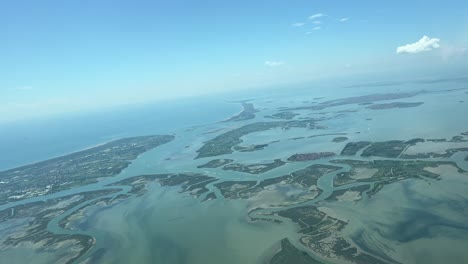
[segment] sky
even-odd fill
[[[208,0],[180,0],[126,1],[112,0],[50,1],[1,0],[0,8],[0,123],[80,111],[98,111],[102,108],[153,102],[187,96],[197,96],[228,91],[304,82],[317,79],[364,74],[385,74],[404,73],[409,76],[429,72],[447,72],[468,70],[468,2],[464,0],[447,1],[419,0],[368,1],[304,0],[242,0],[230,1]]]

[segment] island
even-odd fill
[[[222,170],[229,170],[246,173],[253,174],[261,174],[286,164],[285,162],[280,159],[275,159],[274,161],[270,162],[259,163],[251,164],[245,165],[247,164],[232,163],[224,166]]]
[[[272,258],[269,263],[272,264],[323,264],[320,262],[311,257],[308,253],[300,250],[293,246],[287,238],[281,240],[281,247],[280,251],[275,254]]]
[[[144,194],[148,191],[147,187],[149,183],[153,182],[157,182],[162,186],[180,186],[182,193],[188,193],[194,197],[198,197],[203,194],[209,191],[206,187],[206,185],[217,180],[216,178],[196,173],[180,173],[176,174],[157,174],[141,175],[133,177],[112,184],[109,186],[116,186],[125,185],[133,187],[128,193],[140,196]]]
[[[347,155],[351,156],[352,155],[356,155],[358,151],[372,144],[372,142],[368,141],[361,141],[357,142],[353,142],[347,143],[343,150],[342,149],[341,155]]]
[[[244,141],[240,138],[250,133],[258,132],[267,130],[275,128],[281,128],[286,130],[290,128],[307,128],[312,129],[316,128],[314,119],[306,119],[308,120],[295,121],[297,120],[289,121],[263,122],[258,122],[242,126],[242,127],[235,129],[229,131],[221,134],[205,142],[203,146],[195,152],[199,153],[198,154],[195,159],[215,156],[229,154],[233,153],[233,147],[242,143]]]
[[[63,250],[61,260],[64,263],[72,263],[91,249],[95,243],[95,238],[84,234],[55,234],[48,231],[47,226],[51,220],[68,210],[84,202],[106,195],[118,192],[120,189],[108,189],[98,191],[86,192],[50,199],[43,201],[29,203],[16,206],[0,211],[0,223],[7,225],[14,223],[24,223],[16,227],[15,231],[9,233],[7,237],[0,238],[1,248],[6,247],[26,247],[32,250],[43,250],[51,248]]]
[[[280,211],[276,213],[278,216],[290,219],[300,227],[299,233],[301,234],[300,242],[314,253],[321,257],[331,259],[354,263],[365,263],[386,264],[387,262],[381,260],[377,257],[364,252],[348,241],[344,238],[340,231],[347,225],[347,222],[328,215],[315,206],[302,206]]]
[[[290,120],[294,118],[294,117],[300,115],[297,113],[293,113],[295,112],[286,111],[288,112],[282,112],[276,113],[270,116],[265,116],[265,118],[277,119],[281,119]]]
[[[214,184],[214,186],[218,188],[223,196],[228,199],[249,199],[261,194],[263,192],[275,189],[288,189],[295,190],[295,195],[287,197],[285,197],[286,201],[279,201],[280,203],[291,204],[298,203],[314,199],[316,197],[323,191],[317,187],[317,181],[320,177],[338,170],[342,168],[336,166],[321,164],[313,164],[303,169],[295,171],[289,174],[260,181],[226,181]]]
[[[335,153],[331,152],[312,152],[314,153],[296,154],[295,154],[291,156],[286,160],[290,161],[297,162],[317,160],[319,159],[331,157],[336,155]]]
[[[215,159],[203,164],[196,167],[199,168],[217,168],[225,165],[230,163],[234,161],[233,159]]]
[[[2,180],[2,188],[0,191],[0,204],[26,199],[58,192],[69,189],[97,182],[100,179],[117,175],[130,164],[132,160],[136,159],[140,154],[173,140],[175,136],[169,135],[163,135],[161,136],[145,136],[125,138],[117,140],[98,146],[63,156],[0,172],[0,177]]]
[[[332,107],[339,106],[354,104],[373,103],[379,101],[394,100],[413,97],[425,93],[421,91],[421,92],[396,93],[379,93],[360,96],[350,97],[322,102],[321,103],[308,106],[304,106],[281,109],[284,111],[307,110],[311,110],[313,111],[317,110],[321,110]]]
[[[332,139],[332,142],[338,143],[343,142],[349,139],[346,137],[336,137]]]
[[[407,102],[391,102],[393,103],[374,104],[366,107],[366,108],[374,110],[379,110],[397,108],[407,108],[416,107],[421,105],[425,103],[423,102],[415,102],[411,103]]]
[[[223,122],[238,121],[243,121],[256,118],[255,117],[255,113],[259,112],[254,106],[252,103],[248,103],[245,101],[244,101],[240,104],[242,104],[243,110],[238,114],[229,118]]]
[[[262,150],[266,147],[270,145],[268,144],[250,144],[252,145],[242,146],[238,145],[233,147],[234,150],[241,152],[251,152],[255,151]]]
[[[430,168],[435,168],[441,165],[447,165],[454,166],[459,172],[465,172],[456,163],[449,161],[423,161],[419,160],[415,161],[397,160],[375,160],[371,161],[351,160],[335,160],[331,163],[340,164],[346,164],[352,168],[350,171],[338,173],[334,180],[334,186],[340,186],[358,182],[376,182],[373,186],[373,188],[367,192],[368,196],[370,197],[374,195],[386,185],[398,181],[410,179],[439,180],[441,176],[430,171]]]

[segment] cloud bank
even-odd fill
[[[411,53],[412,54],[428,51],[439,48],[440,46],[439,41],[440,43],[440,39],[436,38],[430,38],[427,36],[423,36],[420,40],[414,43],[413,43],[398,47],[396,51],[397,54]]]

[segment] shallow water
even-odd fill
[[[128,199],[111,207],[91,209],[80,233],[90,234],[97,238],[97,244],[92,253],[99,249],[105,249],[99,263],[261,263],[276,250],[281,239],[288,236],[297,247],[297,227],[289,221],[279,224],[268,222],[248,222],[247,211],[258,205],[257,201],[219,199],[200,203],[203,196],[198,199],[179,193],[178,187],[162,187],[152,184],[151,191],[141,197]],[[250,134],[242,138],[245,145],[281,140],[259,151],[224,155],[215,158],[230,158],[242,163],[253,163],[280,158],[285,159],[295,153],[330,151],[338,154],[347,142],[333,143],[334,135],[293,140],[288,139],[295,137],[318,135],[328,133],[345,133],[350,141],[368,140],[375,141],[398,139],[406,140],[418,137],[429,138],[450,138],[468,129],[457,113],[466,113],[467,105],[457,101],[468,96],[463,90],[448,93],[419,95],[397,101],[413,102],[424,101],[424,105],[414,108],[379,110],[363,109],[318,123],[329,128],[312,130],[296,128],[286,131],[275,129]],[[106,179],[99,183],[17,203],[17,204],[91,190],[99,190],[111,183],[130,177],[143,174],[183,172],[199,172],[225,180],[258,180],[284,175],[316,163],[324,163],[333,158],[299,163],[290,163],[260,175],[213,169],[197,169],[196,165],[202,165],[213,158],[194,159],[203,142],[228,130],[259,120],[273,121],[262,116],[274,113],[279,106],[295,106],[303,104],[305,95],[296,95],[286,99],[283,93],[259,98],[252,101],[257,107],[267,108],[257,114],[257,119],[235,123],[214,123],[239,112],[238,104],[223,103],[230,106],[217,110],[215,115],[207,117],[208,105],[199,114],[204,116],[186,121],[191,116],[177,116],[168,123],[158,123],[156,119],[145,117],[139,126],[132,126],[132,121],[118,120],[119,129],[111,129],[90,135],[72,145],[66,145],[59,151],[47,149],[45,157],[75,150],[116,137],[134,135],[172,132],[176,134],[176,140],[141,155],[117,177]],[[446,215],[449,220],[465,219],[463,215],[457,215],[449,209],[443,212],[444,202],[466,196],[462,178],[451,179],[449,174],[448,178],[429,186],[423,181],[406,181],[386,186],[379,194],[379,199],[364,199],[356,204],[339,203],[327,205],[353,222],[345,231],[351,237],[356,237],[360,230],[381,225],[392,229],[401,221],[407,221],[401,213],[401,207],[417,209],[427,208],[428,204],[420,200],[424,197],[440,201],[442,205],[432,212],[436,215]],[[462,233],[459,238],[442,235],[452,233],[451,229],[435,227],[423,236],[416,238],[410,237],[403,245],[394,242],[406,237],[393,230],[386,236],[379,236],[366,229],[369,235],[361,237],[362,247],[383,244],[399,253],[386,248],[380,250],[406,263],[416,263],[432,250],[434,254],[433,264],[443,256],[443,248],[436,250],[435,246],[442,242],[450,250],[464,259],[468,257],[460,253],[461,247],[452,246],[468,240]],[[358,88],[340,93],[327,91],[325,100],[381,92],[430,90],[441,86],[427,85],[402,86],[394,87]],[[336,172],[321,177],[317,185],[325,191],[315,200],[304,204],[315,204],[333,192],[332,180]],[[23,248],[7,252],[1,256],[16,257],[20,263],[31,259],[31,253],[23,254]],[[342,110],[357,109],[356,104],[325,109],[325,117],[332,117]],[[37,252],[36,262],[48,263],[54,258],[49,253]],[[55,226],[64,215],[49,223],[49,231],[72,233]],[[453,157],[463,169],[468,167],[463,160],[465,153],[459,153]],[[317,88],[303,92],[311,98],[320,96],[323,91]],[[32,154],[19,162],[27,162],[38,157]],[[427,235],[437,236],[439,243],[431,242]],[[460,88],[458,84],[445,84],[445,88]],[[300,111],[302,117],[310,117],[307,111]],[[220,128],[225,130],[209,134],[203,134]],[[31,145],[17,146],[23,151]],[[206,124],[198,128],[187,125]],[[415,252],[413,262],[409,250]],[[408,190],[415,192],[412,196],[407,195]],[[274,196],[268,198],[273,202],[278,198]],[[132,127],[131,131],[126,131],[125,127]],[[214,189],[213,184],[208,184],[209,188]],[[360,183],[340,188],[348,188]],[[454,194],[447,198],[446,193]],[[43,144],[51,143],[50,139]]]

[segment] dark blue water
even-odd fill
[[[0,125],[0,170],[6,169],[58,156],[106,142],[113,139],[131,136],[154,134],[173,134],[179,129],[187,128],[191,126],[211,123],[220,121],[239,112],[241,108],[239,104],[226,102],[225,97],[206,97],[202,98],[185,99],[154,104],[150,104],[112,109],[93,113],[69,115],[58,118],[23,121],[6,125]]]

